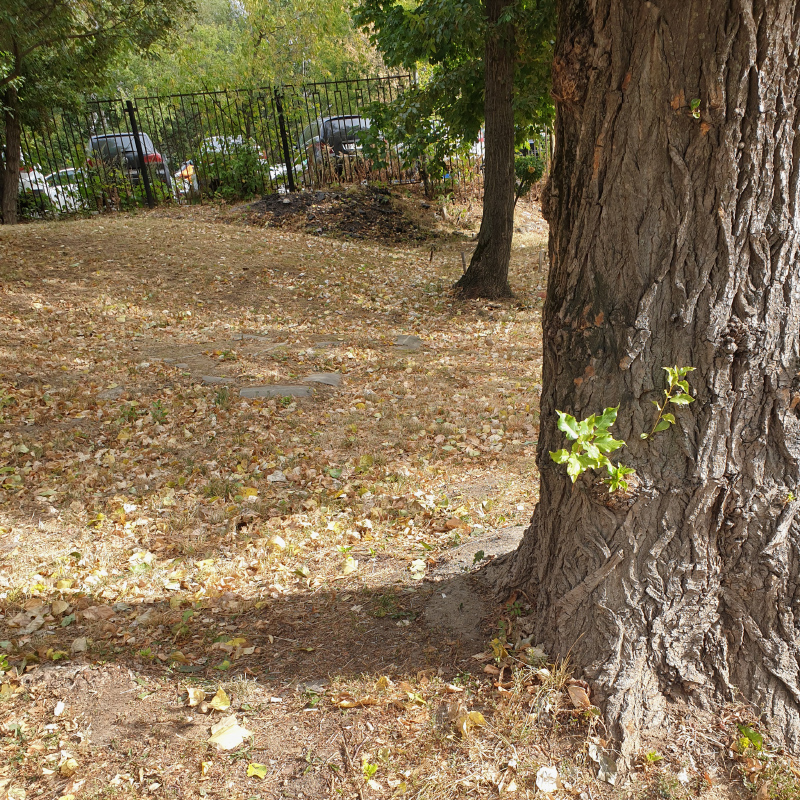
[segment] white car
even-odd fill
[[[57,206],[55,194],[48,184],[40,168],[27,164],[23,158],[20,167],[19,194],[31,197],[31,206],[27,212],[35,216],[46,214],[51,211],[53,206]]]
[[[47,175],[45,179],[52,201],[59,211],[64,212],[76,211],[85,207],[85,201],[80,192],[79,180],[82,180],[82,170],[73,167],[69,167]]]

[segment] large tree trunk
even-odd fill
[[[794,0],[562,0],[553,75],[557,111],[555,159],[545,204],[550,227],[551,268],[543,320],[544,358],[539,449],[540,500],[506,581],[524,588],[535,602],[537,638],[554,657],[567,655],[586,672],[626,757],[636,751],[641,731],[663,723],[668,698],[709,706],[741,694],[766,713],[773,741],[800,748],[800,543],[798,469],[800,461],[800,147],[798,102],[800,7]],[[629,444],[614,455],[636,469],[638,478],[627,495],[609,495],[598,473],[588,471],[574,484],[548,454],[566,444],[556,425],[557,408],[581,418],[620,402],[619,419],[611,433]],[[663,399],[666,365],[694,365],[689,380],[698,402],[676,411],[677,425],[643,442],[657,414],[650,400]]]
[[[13,86],[9,86],[3,95],[5,140],[5,149],[4,168],[0,198],[2,217],[4,224],[15,224],[17,220],[17,207],[19,188],[20,153],[21,141],[21,128],[18,99],[16,90]]]
[[[486,0],[486,11],[489,24],[485,50],[485,168],[483,214],[477,245],[467,270],[455,285],[456,291],[464,297],[477,297],[498,298],[511,296],[508,275],[513,229],[515,183],[514,164],[514,113],[513,109],[514,35],[512,23],[498,24],[501,13],[513,4],[513,0]]]

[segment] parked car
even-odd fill
[[[354,115],[319,117],[303,129],[298,140],[298,150],[305,153],[309,159],[321,164],[326,154],[332,154],[338,157],[346,155],[354,155],[361,151],[360,133],[369,129],[371,124],[368,118]]]
[[[82,170],[74,167],[68,167],[49,174],[45,178],[55,205],[62,212],[73,212],[85,207],[85,200],[82,196],[79,184],[85,181]]]
[[[140,166],[134,135],[129,131],[91,136],[87,148],[87,165],[90,167],[97,166],[97,161],[109,167],[119,166],[134,185],[140,181]],[[165,184],[171,190],[173,186],[172,177],[166,160],[156,149],[148,134],[140,131],[139,136],[145,164],[149,167],[151,176]]]
[[[55,194],[48,185],[44,175],[39,165],[33,164],[22,153],[20,164],[20,177],[18,190],[21,213],[26,216],[38,216],[51,212],[55,204]]]

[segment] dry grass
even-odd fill
[[[543,669],[510,648],[518,629],[519,604],[497,609],[484,597],[485,628],[457,636],[425,614],[433,591],[446,594],[458,579],[423,581],[453,547],[497,528],[528,522],[537,494],[535,455],[540,372],[539,315],[544,277],[537,269],[546,228],[532,207],[520,208],[511,279],[518,297],[507,304],[455,303],[446,290],[459,275],[471,223],[466,207],[437,221],[411,197],[392,201],[430,235],[423,245],[346,241],[242,224],[240,211],[206,207],[0,229],[0,483],[0,622],[5,679],[0,697],[0,797],[30,797],[389,798],[534,797],[539,766],[558,766],[562,796],[664,798],[735,796],[738,773],[687,786],[676,777],[687,766],[693,781],[721,763],[714,747],[698,750],[690,765],[679,747],[643,764],[623,791],[599,782],[587,749],[605,736],[596,713],[571,706],[567,667]],[[205,741],[220,712],[185,705],[188,686],[214,692],[221,683],[232,698],[231,712],[254,735],[232,752],[218,752]],[[318,386],[308,398],[242,399],[239,388],[268,383],[297,384],[313,372],[340,373],[341,387]],[[398,333],[420,336],[422,349],[410,352],[393,346]],[[510,649],[495,658],[487,648],[492,638]],[[251,762],[265,766],[265,778],[246,776]],[[202,376],[230,379],[224,383],[203,383]]]

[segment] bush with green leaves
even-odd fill
[[[516,178],[515,205],[519,199],[529,193],[531,187],[540,180],[544,172],[545,163],[538,155],[532,154],[515,156],[515,174]]]
[[[262,193],[264,185],[260,152],[253,141],[226,143],[221,151],[211,151],[207,149],[201,153],[198,169],[202,189],[209,193],[216,194],[228,201],[251,199]]]
[[[79,185],[79,193],[82,200],[95,205],[98,210],[129,210],[147,205],[147,197],[144,183],[141,179],[134,183],[120,167],[105,164],[101,167],[87,169]],[[164,182],[150,178],[151,190],[155,202],[158,206],[172,199],[171,189]]]
[[[54,208],[53,204],[48,196],[42,192],[34,191],[20,191],[18,196],[17,209],[18,217],[22,219],[35,219],[48,216],[53,213]]]

